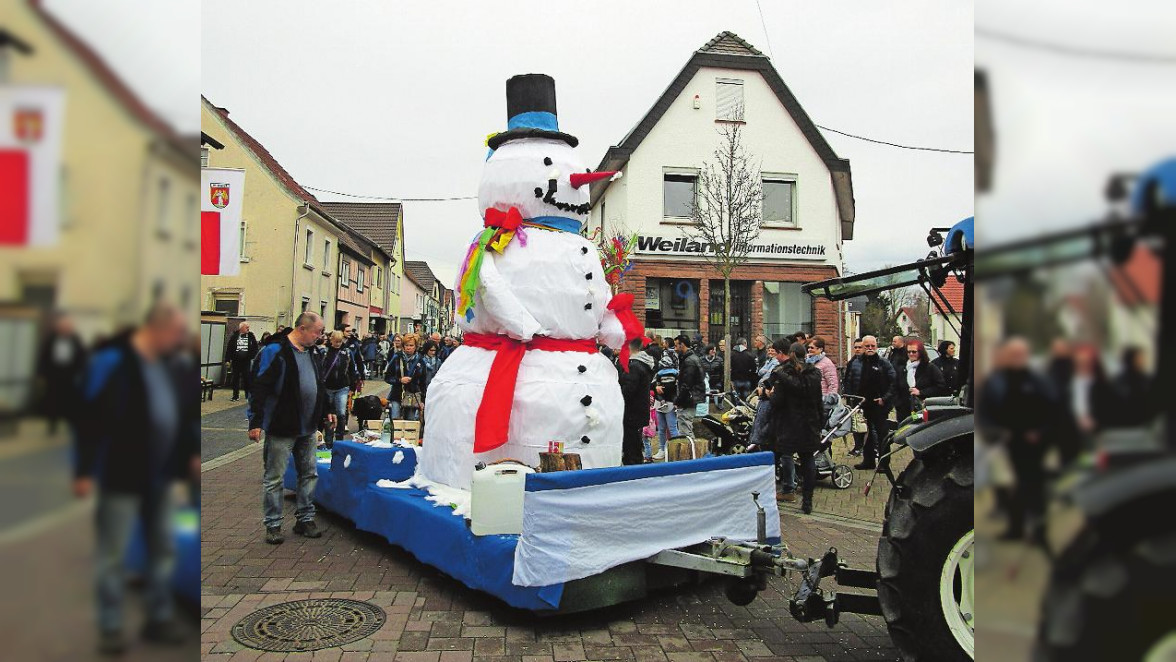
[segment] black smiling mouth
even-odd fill
[[[554,196],[557,186],[557,179],[549,179],[546,195],[540,187],[535,187],[535,198],[542,198],[543,202],[553,206],[562,211],[580,215],[588,213],[591,204],[586,203],[578,205],[574,205],[556,200]]]

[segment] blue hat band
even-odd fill
[[[508,130],[531,128],[552,131],[559,131],[557,118],[555,114],[544,111],[528,111],[530,112],[521,113],[512,117],[508,120]]]

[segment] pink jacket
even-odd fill
[[[815,365],[821,371],[822,377],[822,396],[839,393],[839,379],[837,369],[833,362],[827,356],[823,356]]]

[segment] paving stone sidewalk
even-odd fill
[[[343,518],[323,512],[318,516],[323,538],[310,540],[291,535],[283,545],[269,546],[262,541],[260,498],[261,456],[254,454],[203,473],[203,545],[201,653],[206,660],[396,660],[407,662],[475,661],[570,662],[582,660],[781,660],[815,662],[822,660],[893,660],[899,658],[880,617],[845,616],[836,628],[796,622],[788,613],[787,601],[793,589],[785,580],[774,577],[766,591],[746,608],[727,602],[717,581],[673,590],[640,601],[582,615],[543,618],[508,607],[493,597],[469,589],[372,534],[360,532]],[[232,639],[230,630],[241,618],[264,606],[319,596],[366,600],[383,607],[389,617],[383,628],[370,637],[350,645],[308,653],[275,654],[246,649]],[[832,545],[855,567],[873,567],[877,536],[871,529],[785,512],[781,519],[786,540],[797,555],[816,556]]]

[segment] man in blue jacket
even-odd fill
[[[285,542],[280,529],[283,516],[283,478],[289,457],[293,452],[298,478],[294,533],[310,538],[319,538],[321,534],[316,525],[313,498],[317,478],[315,433],[324,417],[326,397],[319,366],[311,350],[325,329],[322,318],[313,312],[302,312],[285,338],[264,346],[258,357],[257,373],[250,396],[248,437],[258,443],[265,431],[263,493],[265,539],[270,545]],[[326,414],[328,425],[336,426],[335,414]]]
[[[182,477],[199,478],[199,414],[196,399],[181,397],[192,377],[176,359],[189,334],[183,313],[170,304],[156,303],[142,326],[114,337],[96,349],[83,375],[81,404],[75,438],[75,472],[73,491],[78,498],[88,497],[97,487],[96,512],[97,552],[96,577],[100,634],[99,652],[119,655],[127,648],[123,637],[124,557],[138,520],[142,528],[147,550],[146,624],[141,635],[150,642],[172,645],[184,642],[174,625],[171,583],[175,555],[172,528],[173,516],[171,499],[173,482]]]

